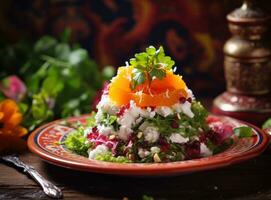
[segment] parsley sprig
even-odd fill
[[[130,86],[133,91],[137,86],[146,82],[150,85],[152,80],[156,78],[160,79],[160,80],[164,78],[166,75],[166,70],[168,70],[172,68],[172,66],[176,63],[168,56],[166,56],[164,50],[162,46],[161,45],[157,51],[155,47],[152,46],[148,46],[150,47],[146,48],[146,52],[135,54],[135,58],[130,59],[130,64],[133,68],[132,74],[131,77],[131,84]]]

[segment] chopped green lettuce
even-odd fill
[[[110,162],[121,163],[128,163],[132,161],[130,160],[124,156],[120,156],[114,157],[114,155],[110,152],[105,152],[107,153],[102,153],[95,156],[95,160]]]
[[[233,130],[236,135],[240,138],[250,137],[253,136],[253,132],[251,127],[246,126],[242,126],[240,127],[234,128],[234,130]]]
[[[82,128],[80,128],[69,134],[68,135],[64,142],[65,146],[70,150],[80,155],[84,156],[88,156],[88,154],[87,152],[91,145],[90,144],[86,137],[84,137],[84,129]]]

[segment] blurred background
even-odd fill
[[[116,67],[124,65],[129,58],[149,45],[159,46],[163,45],[167,53],[176,61],[179,71],[197,96],[215,96],[224,90],[223,61],[222,49],[225,40],[230,37],[225,17],[228,13],[241,5],[241,0],[180,0],[176,1],[156,0],[34,0],[6,0],[0,2],[0,24],[1,46],[6,47],[21,40],[34,41],[46,34],[57,37],[68,27],[71,31],[70,43],[80,43],[83,48],[87,49],[90,57],[98,64],[99,68],[103,68],[108,65]],[[264,8],[271,11],[271,1],[257,1]],[[19,69],[14,60],[8,71],[14,72]],[[2,76],[7,75],[1,65]],[[1,57],[5,56],[2,51]]]

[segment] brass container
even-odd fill
[[[224,52],[225,56],[224,61],[224,69],[227,87],[227,91],[216,98],[213,105],[213,112],[217,114],[225,114],[254,123],[259,124],[269,117],[271,117],[271,52],[271,48],[265,40],[264,37],[270,22],[270,17],[260,9],[251,1],[246,0],[240,8],[235,10],[228,15],[227,18],[229,25],[229,29],[233,36],[224,44]]]

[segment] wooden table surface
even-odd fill
[[[254,159],[238,164],[224,168],[208,171],[171,177],[153,178],[131,177],[125,177],[113,175],[106,175],[81,172],[54,166],[43,161],[35,155],[29,152],[21,155],[21,159],[35,168],[45,177],[52,181],[62,189],[64,194],[64,199],[121,199],[125,197],[129,199],[142,199],[143,195],[151,196],[155,199],[178,199],[182,200],[189,199],[211,199],[258,200],[271,199],[271,151],[267,150],[260,156]],[[37,184],[26,176],[12,168],[0,163],[0,199],[48,199]],[[204,103],[209,107],[209,102]]]

